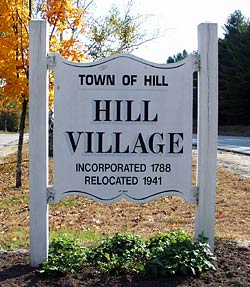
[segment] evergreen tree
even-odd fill
[[[229,17],[224,27],[225,32],[224,39],[219,39],[219,125],[250,125],[250,112],[249,114],[250,106],[250,21],[243,16],[241,12],[238,10],[229,16]]]
[[[168,63],[174,63],[182,60],[187,57],[188,54],[186,50],[184,49],[183,51],[176,54],[177,55],[170,56],[168,57],[167,62]]]

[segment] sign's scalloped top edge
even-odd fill
[[[118,54],[93,62],[75,62],[69,61],[64,58],[59,54],[61,53],[50,53],[49,56],[55,56],[57,60],[56,59],[56,63],[58,60],[62,62],[66,65],[74,67],[80,67],[85,68],[99,66],[107,63],[112,62],[118,59],[129,59],[140,64],[146,65],[153,68],[162,69],[174,69],[179,68],[183,66],[189,62],[195,62],[195,56],[191,54],[190,54],[184,59],[180,61],[175,63],[171,63],[163,64],[151,62],[131,54]]]

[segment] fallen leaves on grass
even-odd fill
[[[190,204],[185,203],[183,199],[179,197],[165,197],[143,204],[137,204],[128,202],[124,200],[108,205],[102,204],[82,197],[74,196],[65,198],[58,204],[54,205],[50,205],[49,222],[51,231],[59,231],[70,230],[73,232],[88,231],[111,235],[126,230],[132,231],[143,236],[149,237],[158,232],[166,231],[178,227],[192,233],[194,229],[195,213],[195,206]],[[23,174],[23,187],[19,189],[15,189],[15,157],[10,157],[8,162],[0,165],[1,180],[0,185],[0,248],[6,248],[28,247],[29,228],[29,217],[28,156],[27,151],[24,155]],[[250,200],[250,180],[244,179],[237,175],[218,169],[217,186],[216,227],[216,236],[226,238],[250,239],[250,216],[249,212]]]

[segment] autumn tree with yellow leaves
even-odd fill
[[[128,1],[128,8],[123,15],[114,6],[110,11],[108,16],[90,20],[88,12],[94,0],[1,0],[0,3],[0,91],[2,104],[14,103],[20,107],[21,113],[19,128],[19,137],[17,161],[16,176],[16,187],[21,187],[21,171],[23,138],[29,99],[28,91],[29,71],[29,21],[32,19],[44,19],[48,21],[49,25],[50,52],[58,52],[65,58],[72,61],[76,61],[95,60],[101,57],[105,57],[115,53],[130,52],[146,41],[150,40],[155,37],[145,38],[140,29],[140,17],[130,15],[132,10],[133,0]]]
[[[19,130],[19,134],[18,155],[16,173],[16,187],[21,187],[21,171],[22,155],[23,137],[28,104],[28,95],[29,65],[28,61],[29,51],[29,21],[38,16],[48,21],[50,25],[50,46],[52,51],[58,51],[66,58],[71,60],[80,59],[84,59],[81,48],[81,44],[78,38],[79,34],[84,33],[85,29],[84,17],[85,9],[73,4],[73,1],[65,0],[56,1],[50,0],[37,2],[33,2],[29,0],[1,0],[0,5],[0,79],[2,79],[1,92],[3,96],[4,102],[10,102],[15,101],[21,108],[21,116]],[[67,32],[67,38],[62,37],[64,32]]]

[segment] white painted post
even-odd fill
[[[30,140],[30,226],[30,265],[36,267],[43,262],[47,260],[48,254],[48,210],[47,197],[48,175],[48,78],[47,63],[48,43],[47,22],[42,20],[35,20],[30,22],[30,47],[29,84],[30,106],[29,120],[30,124],[29,130]]]
[[[197,176],[197,185],[199,192],[198,201],[196,211],[195,234],[195,240],[197,241],[200,235],[207,237],[212,253],[214,249],[215,212],[216,200],[216,177],[217,155],[217,143],[218,121],[218,47],[217,24],[211,23],[203,23],[198,26],[198,50],[200,57],[199,88],[198,109],[198,153]]]

